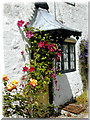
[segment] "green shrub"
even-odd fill
[[[76,98],[76,102],[77,104],[81,104],[85,106],[88,106],[88,91],[87,90],[83,92],[80,96]]]

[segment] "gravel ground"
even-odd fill
[[[88,113],[86,114],[84,114],[80,115],[82,114],[75,116],[70,117],[62,115],[61,115],[57,117],[50,117],[53,118],[88,118]]]

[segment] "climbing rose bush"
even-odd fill
[[[7,81],[9,80],[7,76],[8,75],[3,74],[3,78],[6,82]]]
[[[31,86],[36,87],[37,84],[37,80],[31,78],[30,81],[30,85],[33,85]]]
[[[22,20],[18,21],[17,25],[19,26],[17,27],[23,27],[21,26],[25,23],[23,22],[25,21]]]
[[[29,63],[25,63],[25,66],[22,67],[22,71],[24,75],[22,76],[20,81],[13,80],[7,87],[8,81],[7,75],[6,77],[5,74],[3,79],[4,85],[4,93],[5,91],[4,98],[4,116],[11,116],[14,114],[22,116],[27,118],[42,117],[48,117],[50,114],[51,106],[48,101],[47,105],[43,103],[42,104],[42,100],[40,100],[40,93],[44,92],[43,93],[43,97],[45,93],[46,95],[48,91],[47,89],[46,91],[46,86],[50,86],[49,85],[53,80],[55,81],[56,89],[56,90],[60,90],[59,89],[57,86],[58,83],[57,82],[54,69],[54,59],[56,59],[61,56],[61,51],[57,48],[61,46],[54,43],[54,40],[51,35],[43,32],[45,31],[40,31],[39,29],[35,29],[32,27],[28,27],[29,22],[26,22],[22,20],[19,20],[17,24],[20,30],[20,27],[23,27],[23,33],[25,33],[25,36],[27,40],[27,44],[24,52],[23,50],[21,53],[21,55],[25,56],[24,55],[25,50],[28,54],[29,59]],[[18,101],[18,104],[17,104],[13,102]],[[13,92],[11,91],[14,91],[14,94],[12,94]],[[61,76],[60,72],[59,75]],[[18,88],[17,86],[18,84]],[[42,109],[43,107],[43,111]],[[9,101],[6,101],[7,100]]]

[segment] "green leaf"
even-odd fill
[[[38,59],[40,56],[40,54],[37,54]]]
[[[37,43],[36,39],[35,41],[34,39],[34,43]]]
[[[25,93],[25,96],[28,92],[27,90]]]
[[[47,92],[48,91],[44,90],[44,94],[47,94]]]
[[[26,53],[27,51],[27,49],[25,48]]]
[[[34,28],[35,27],[30,27],[30,30],[33,30]]]
[[[59,73],[60,78],[61,77],[61,73]]]
[[[52,94],[56,96],[56,94],[54,93]]]
[[[25,65],[29,66],[28,62],[27,64],[26,62]]]
[[[44,60],[46,58],[42,57],[41,59]]]
[[[37,27],[36,30],[40,31]]]
[[[48,82],[44,81],[43,84],[46,84]]]
[[[46,55],[49,56],[48,52]]]
[[[50,80],[50,78],[46,76],[46,80]]]
[[[40,59],[44,60],[48,58],[47,57],[43,57]]]
[[[41,77],[37,77],[38,81],[40,78]]]
[[[28,108],[32,107],[30,106],[32,105],[28,104]]]

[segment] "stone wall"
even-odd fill
[[[13,3],[8,3],[4,4],[4,8],[3,25],[3,32],[4,48],[4,53],[5,69],[5,74],[7,74],[10,79],[20,79],[21,76],[23,72],[22,73],[22,68],[24,65],[23,57],[22,57],[21,53],[22,49],[24,52],[25,48],[25,41],[23,41],[22,36],[17,25],[18,20],[19,20],[23,19],[21,20],[27,21],[29,20],[33,10],[33,3],[26,4],[20,3],[21,4],[16,4],[12,2]],[[26,53],[24,53],[25,55],[26,57]],[[27,62],[27,57],[26,60]]]
[[[56,10],[56,19],[59,21],[63,21],[64,25],[66,25],[66,26],[71,28],[74,29],[81,31],[82,31],[82,36],[84,37],[88,37],[88,4],[87,2],[83,3],[79,3],[75,2],[75,6],[70,5],[65,3],[66,2],[55,2]],[[50,3],[49,1],[48,5],[49,3],[49,10],[52,15],[55,15],[54,8],[54,2]]]
[[[63,104],[72,99],[72,97],[76,97],[80,95],[83,91],[83,86],[79,70],[79,44],[81,39],[84,38],[88,38],[88,4],[86,3],[75,3],[75,6],[72,6],[65,3],[59,2],[54,3],[56,2],[52,3],[49,3],[50,7],[50,11],[52,15],[55,15],[55,11],[54,8],[55,6],[56,8],[56,18],[58,21],[62,21],[65,26],[66,24],[66,26],[79,31],[82,31],[82,35],[79,39],[76,44],[76,70],[75,72],[71,72],[63,74],[62,73],[62,77],[57,76],[59,91],[54,90],[56,94],[56,97],[55,95],[54,100],[56,105]],[[73,38],[76,38],[72,36],[70,36]],[[54,7],[52,7],[53,4]]]
[[[4,4],[3,27],[3,31],[4,49],[5,72],[5,74],[7,74],[10,79],[10,81],[14,79],[15,79],[19,80],[23,73],[22,71],[22,67],[24,66],[24,64],[23,58],[21,54],[22,49],[24,52],[25,46],[25,42],[22,38],[22,36],[17,25],[17,21],[23,19],[21,20],[27,21],[29,20],[31,15],[32,15],[34,7],[34,4],[30,2],[31,3],[15,3],[11,2],[13,3],[6,3]],[[55,1],[56,11],[56,19],[59,21],[63,21],[63,22],[66,26],[77,30],[82,31],[82,38],[87,37],[88,37],[88,21],[87,3],[75,3],[75,7],[67,4],[65,3],[58,2],[57,4]],[[80,88],[78,96],[79,95],[81,94],[83,85],[82,86],[81,78],[79,72],[78,59],[79,49],[78,47],[81,37],[80,38],[76,44],[76,64],[77,64],[75,72],[65,74],[70,85],[72,92],[72,93],[74,97],[76,92],[77,94],[78,88]],[[55,15],[54,6],[54,2],[48,2],[50,14]],[[26,57],[26,61],[28,61],[27,55],[28,54],[24,53]],[[74,75],[74,80],[73,78]],[[64,98],[66,99],[65,96]],[[70,99],[69,97],[68,99]]]
[[[81,3],[77,3],[76,1],[75,6],[70,6],[72,5],[67,4],[64,2],[52,2],[47,3],[49,4],[49,10],[51,14],[55,16],[54,4],[56,7],[56,19],[59,21],[63,21],[63,24],[66,25],[66,26],[71,28],[82,32],[82,35],[79,39],[76,44],[76,64],[77,64],[76,68],[78,71],[79,66],[78,63],[79,47],[80,40],[83,38],[88,38],[88,4],[87,2]]]

